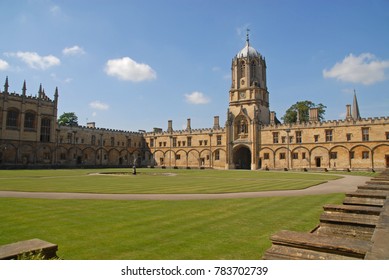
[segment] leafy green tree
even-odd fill
[[[280,119],[282,119],[284,123],[293,123],[297,122],[297,116],[299,112],[299,118],[300,122],[308,122],[309,120],[309,109],[312,108],[318,108],[318,117],[319,121],[320,121],[324,120],[325,108],[327,107],[320,103],[316,104],[311,101],[305,100],[307,101],[300,101],[291,106],[286,112],[284,116]]]
[[[59,125],[68,126],[78,126],[78,119],[77,115],[73,112],[65,112],[59,117],[58,122]]]

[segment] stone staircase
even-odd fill
[[[272,246],[264,253],[264,259],[280,260],[297,259],[307,260],[312,259],[316,260],[325,259],[329,260],[364,259],[389,259],[389,171],[387,170],[376,177],[370,180],[366,185],[358,187],[357,191],[351,193],[347,193],[342,205],[326,205],[323,207],[324,211],[320,217],[320,224],[309,233],[304,233],[289,231],[281,231],[271,236]]]

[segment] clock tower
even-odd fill
[[[231,73],[232,84],[229,93],[229,105],[226,124],[227,132],[227,151],[228,157],[227,168],[232,169],[236,168],[241,169],[250,169],[254,170],[260,167],[258,154],[260,142],[260,128],[261,124],[268,124],[270,119],[269,102],[269,95],[266,82],[266,63],[264,57],[255,49],[250,45],[249,36],[247,32],[246,45],[232,60]]]

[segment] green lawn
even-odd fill
[[[335,179],[340,178],[339,176],[320,173],[265,172],[257,171],[229,170],[204,170],[160,169],[138,169],[138,174],[134,176],[130,174],[125,176],[109,175],[93,175],[97,173],[124,172],[131,173],[133,169],[80,169],[66,170],[0,170],[0,190],[55,192],[113,193],[170,193],[174,194],[181,193],[215,193],[248,192],[271,190],[280,190],[301,189]]]
[[[59,256],[65,259],[259,259],[271,244],[269,239],[272,233],[285,229],[307,232],[318,224],[323,205],[327,203],[341,203],[344,194],[310,196],[212,200],[174,201],[119,201],[97,200],[56,200],[42,199],[0,198],[0,245],[33,238],[39,238],[59,245]],[[113,193],[217,193],[274,190],[301,189],[340,177],[335,175],[312,173],[270,172],[227,170],[138,169],[138,175],[115,176],[111,175],[90,175],[99,172],[131,172],[131,169],[79,169],[75,170],[0,170],[0,190],[67,192]]]
[[[265,251],[271,244],[269,240],[270,235],[280,230],[285,229],[307,232],[318,224],[323,205],[327,203],[341,203],[345,195],[338,194],[312,196],[214,200],[184,201],[109,201],[87,200],[57,200],[0,198],[0,245],[33,238],[39,238],[59,245],[58,255],[64,259],[196,259],[260,259]]]

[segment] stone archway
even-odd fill
[[[237,169],[251,169],[251,153],[250,149],[244,146],[241,146],[234,149],[233,158],[233,162],[236,170]]]

